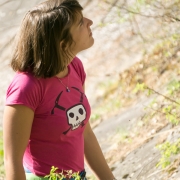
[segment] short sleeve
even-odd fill
[[[75,57],[71,63],[74,68],[81,79],[82,83],[83,86],[86,78],[86,75],[83,65],[81,61],[78,57]]]
[[[7,90],[6,97],[6,105],[24,105],[30,108],[34,111],[35,111],[39,104],[41,99],[40,87],[38,83],[38,79],[37,79],[30,74],[28,73],[17,73],[9,86]]]

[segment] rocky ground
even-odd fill
[[[131,180],[179,180],[180,175],[179,170],[179,155],[174,157],[171,167],[165,169],[155,167],[161,156],[160,152],[155,146],[167,140],[172,142],[180,137],[179,130],[179,126],[172,125],[160,109],[170,103],[166,101],[162,94],[168,94],[168,86],[173,79],[179,82],[179,63],[180,57],[179,44],[177,43],[179,31],[179,24],[168,19],[163,19],[144,16],[150,12],[151,16],[156,15],[156,10],[151,10],[142,5],[141,11],[144,15],[135,16],[129,20],[129,16],[125,8],[121,8],[124,1],[84,0],[80,0],[84,8],[84,15],[94,21],[92,28],[95,43],[93,47],[79,54],[79,56],[84,64],[87,74],[86,89],[92,108],[92,113],[91,124],[98,139],[107,160],[113,172],[118,180],[124,179]],[[14,36],[20,22],[24,14],[28,9],[39,1],[32,0],[30,1],[0,1],[0,62],[1,60],[0,73],[1,80],[0,87],[1,92],[0,103],[0,118],[1,120],[4,106],[6,89],[14,74],[9,67],[10,56],[13,48],[10,43]],[[137,83],[144,83],[160,94],[153,92],[151,96],[147,96],[147,91],[134,93]],[[176,96],[171,97],[178,101],[179,90],[178,87],[174,89]],[[90,170],[87,168],[89,179],[93,180],[94,178]],[[133,6],[136,1],[128,0],[128,7]],[[164,11],[159,8],[158,11],[161,15]],[[174,34],[176,37],[173,41]],[[128,8],[132,11],[134,9]],[[152,104],[155,99],[156,102]]]

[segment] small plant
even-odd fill
[[[2,132],[0,129],[0,180],[2,178],[3,180],[5,172],[4,171],[4,164],[3,159],[4,155],[3,146],[3,142],[2,138],[3,140],[2,135],[3,137]]]
[[[160,165],[163,169],[165,168],[171,164],[171,157],[174,155],[178,155],[176,154],[180,153],[180,140],[179,138],[176,142],[172,143],[168,142],[168,141],[162,144],[157,146],[157,147],[161,152],[161,157],[159,163],[155,166],[159,167]]]
[[[176,80],[174,80],[170,82],[168,86],[168,89],[169,95],[174,95],[174,93],[180,90],[180,82]]]
[[[170,97],[164,95],[147,86],[143,83],[137,83],[136,88],[134,90],[135,93],[142,91],[146,91],[148,96],[152,94],[153,93],[165,98],[165,100],[166,100],[172,104],[166,106],[158,111],[154,109],[155,112],[160,112],[166,115],[166,119],[174,125],[178,125],[179,123],[179,114],[176,112],[179,112],[180,106],[179,98],[175,100]],[[179,83],[175,81],[172,81],[175,83],[171,83],[174,85],[172,86],[168,86],[175,89],[173,92],[173,93],[179,89]],[[150,104],[149,108],[153,109],[152,106],[153,108],[154,103],[156,103],[157,102],[153,100]],[[172,95],[172,90],[171,93]]]
[[[138,93],[137,92],[146,90],[146,85],[143,83],[137,83],[135,89],[133,91],[134,93]]]
[[[176,112],[172,113],[172,111],[168,108],[172,108],[172,106],[168,106],[168,107],[163,108],[163,111],[166,115],[166,119],[170,121],[169,122],[173,123],[171,124],[174,125],[178,125],[179,123],[179,118]]]
[[[59,173],[58,171],[57,173],[58,168],[53,166],[52,165],[50,172],[50,174],[45,176],[45,178],[49,178],[49,180],[58,180],[56,179],[63,180],[65,178],[69,178],[67,179],[74,178],[76,180],[80,180],[81,178],[79,174],[79,172],[74,172],[73,174],[72,170],[65,170]]]
[[[140,92],[149,92],[146,94],[151,95],[152,93],[160,96],[164,98],[163,103],[159,104],[160,103],[156,99],[151,102],[149,107],[147,107],[151,109],[155,112],[153,113],[160,113],[164,115],[165,115],[165,119],[169,121],[172,125],[178,125],[180,121],[179,120],[180,114],[179,116],[180,104],[179,99],[176,94],[178,93],[180,89],[180,85],[179,81],[174,80],[169,84],[168,89],[168,93],[170,96],[171,97],[162,94],[147,86],[143,83],[139,83],[137,84],[135,89],[134,90],[135,93]],[[173,157],[174,156],[180,153],[180,140],[179,138],[176,142],[172,143],[168,142],[168,141],[162,144],[157,146],[161,153],[161,157],[159,160],[159,161],[156,166],[158,167],[160,166],[163,168],[161,169],[169,168],[172,163]],[[175,95],[176,95],[176,96],[172,96]]]

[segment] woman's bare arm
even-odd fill
[[[114,178],[114,177],[110,169],[107,164],[105,159],[98,142],[91,128],[89,122],[86,126],[86,128],[84,133],[84,137],[85,155],[85,159],[87,163],[90,167],[96,176],[99,180],[113,180]]]
[[[113,180],[114,178],[114,177],[109,167],[108,166],[103,154],[100,147],[98,142],[92,130],[89,122],[88,122],[85,129],[84,134],[84,145],[85,151],[84,149],[85,158],[86,162],[99,180]],[[83,88],[85,92],[85,84],[83,87]]]
[[[23,157],[26,146],[27,146],[30,135],[34,114],[33,110],[25,106],[21,105],[14,105],[10,106],[6,106],[4,111],[3,124],[3,131],[4,151],[5,170],[6,174],[6,180],[26,180],[22,162]]]

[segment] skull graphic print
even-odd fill
[[[68,120],[69,125],[71,125],[72,129],[73,130],[79,127],[79,125],[83,125],[83,121],[85,120],[86,116],[86,112],[84,106],[82,104],[78,104],[74,106],[67,110],[67,114]]]
[[[70,130],[74,130],[78,128],[79,126],[83,127],[85,125],[84,122],[86,118],[87,114],[86,110],[83,104],[83,100],[85,95],[79,89],[75,87],[71,87],[72,89],[71,94],[73,91],[73,89],[78,96],[76,96],[78,100],[79,101],[75,103],[71,106],[67,108],[66,108],[60,104],[62,104],[61,99],[63,93],[68,93],[61,91],[60,93],[57,97],[55,101],[55,104],[52,110],[51,109],[51,114],[54,114],[55,108],[59,109],[60,110],[65,111],[66,113],[67,120],[69,127],[66,131],[63,132],[63,134],[67,134]]]

